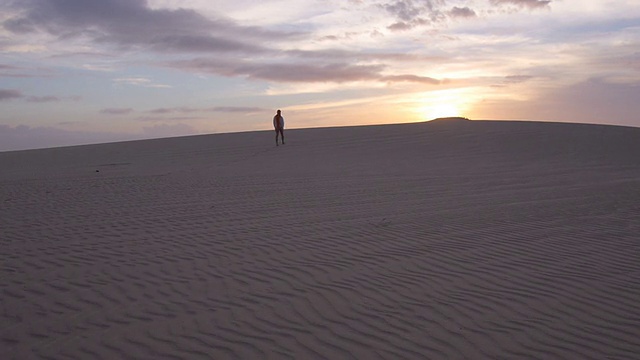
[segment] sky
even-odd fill
[[[553,121],[640,126],[640,0],[279,0],[0,0],[0,151],[163,137],[272,129],[274,111],[281,108],[288,128],[300,128],[416,122],[459,115],[472,119]]]

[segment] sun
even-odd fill
[[[428,111],[432,114],[428,117],[432,119],[441,118],[461,116],[460,115],[459,107],[452,103],[442,103],[440,104],[433,104],[430,110]]]
[[[433,102],[423,103],[419,105],[416,109],[419,115],[422,120],[431,120],[439,118],[454,117],[461,116],[462,114],[461,107],[453,101],[448,102],[444,101],[442,102]]]
[[[467,98],[457,90],[446,90],[434,91],[418,94],[414,98],[415,103],[416,105],[414,109],[421,120],[432,120],[438,118],[461,116],[464,111],[464,100]]]
[[[407,99],[404,103],[412,114],[413,121],[427,121],[439,118],[462,117],[466,116],[470,106],[476,96],[467,89],[447,89],[442,90],[417,93]]]

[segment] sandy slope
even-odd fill
[[[287,145],[275,148],[272,132],[230,134],[29,151],[0,153],[0,359],[58,358],[171,358],[484,359],[634,359],[640,350],[640,129],[589,125],[517,122],[453,121],[418,124],[287,131]]]

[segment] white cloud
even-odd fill
[[[166,84],[159,84],[154,82],[150,79],[141,77],[130,77],[126,78],[117,78],[112,80],[118,84],[126,85],[139,86],[151,88],[171,88],[171,86]]]

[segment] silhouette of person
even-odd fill
[[[284,139],[284,119],[282,115],[281,114],[281,110],[277,110],[276,114],[273,118],[273,123],[276,134],[276,146],[278,146],[278,136],[280,135],[282,139],[282,144],[284,145],[285,144]]]

